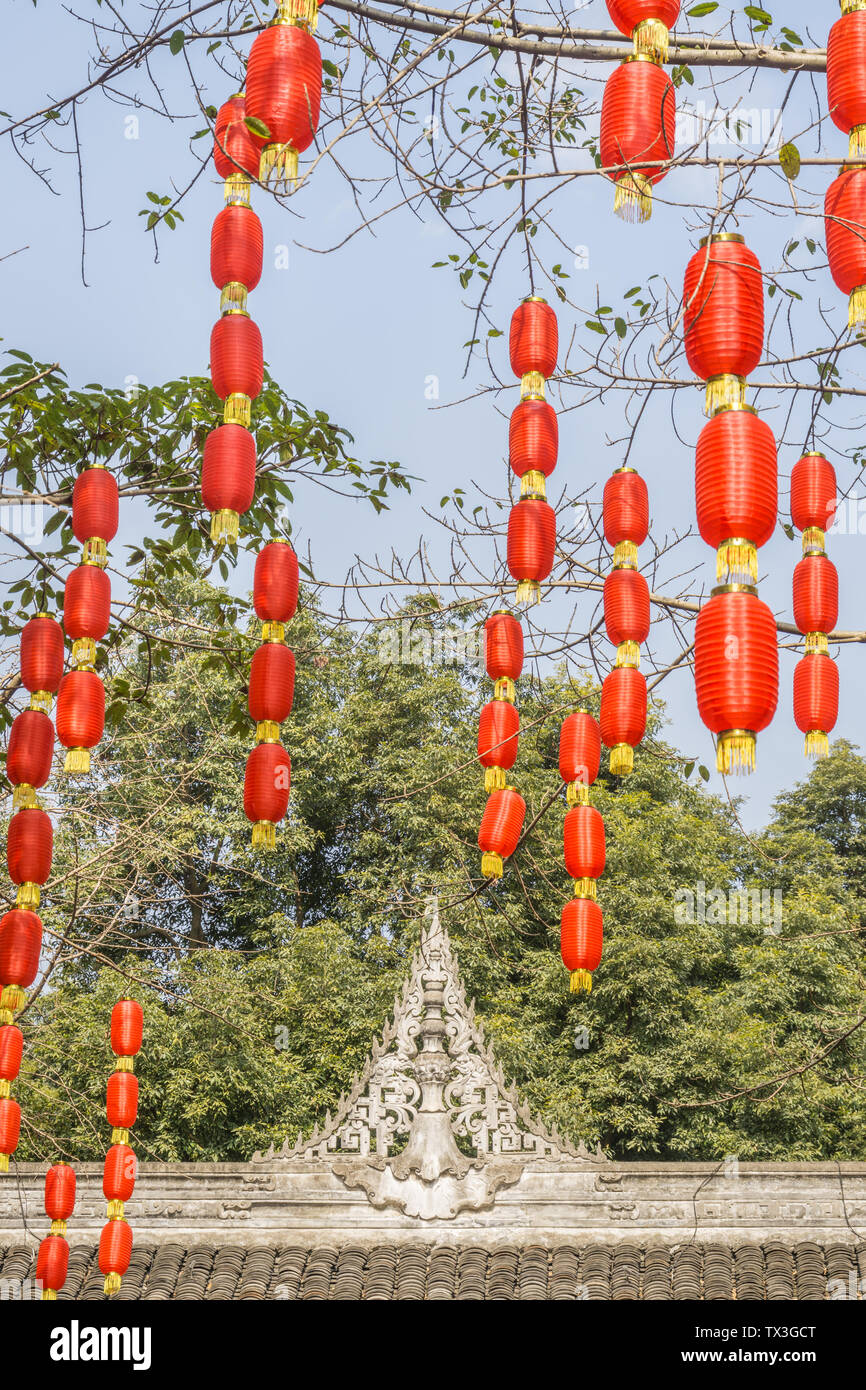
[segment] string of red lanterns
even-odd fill
[[[520,383],[521,398],[512,415],[509,428],[510,465],[521,480],[521,497],[509,513],[507,536],[507,563],[510,574],[517,582],[516,603],[534,604],[540,597],[540,585],[552,572],[556,543],[556,516],[546,499],[546,479],[557,465],[558,429],[555,412],[545,398],[545,382],[554,373],[558,352],[558,327],[555,311],[542,297],[531,296],[523,300],[512,316],[509,337],[510,364]]]
[[[794,526],[802,532],[803,557],[795,567],[793,578],[793,606],[796,625],[805,638],[805,654],[795,667],[793,693],[795,724],[805,736],[805,752],[807,757],[822,758],[829,754],[829,736],[838,718],[839,674],[837,665],[829,655],[827,635],[838,621],[838,577],[836,568],[825,552],[825,532],[834,519],[836,504],[836,476],[832,464],[819,452],[806,453],[795,465],[791,477],[791,513]]]
[[[73,533],[83,546],[81,562],[67,577],[64,593],[64,629],[72,641],[71,658],[73,668],[64,675],[59,685],[56,715],[58,740],[67,750],[63,771],[75,775],[89,773],[91,750],[99,743],[104,729],[105,693],[102,679],[95,671],[97,643],[105,637],[110,623],[111,587],[107,572],[108,544],[117,533],[119,510],[118,486],[113,474],[100,464],[94,464],[79,473],[73,489],[72,510]]]
[[[37,1256],[36,1279],[42,1290],[41,1297],[43,1301],[55,1301],[58,1292],[63,1288],[68,1273],[69,1247],[67,1239],[67,1223],[73,1214],[76,1192],[76,1179],[74,1169],[66,1163],[58,1162],[48,1169],[45,1180],[44,1203],[45,1212],[51,1222],[49,1234],[42,1239]]]
[[[716,551],[717,586],[697,617],[694,664],[698,709],[703,722],[716,737],[717,769],[724,774],[753,771],[757,734],[769,725],[778,701],[778,656],[775,620],[757,593],[757,551],[773,534],[777,517],[777,455],[774,434],[745,400],[746,378],[761,359],[764,330],[763,280],[759,262],[740,234],[722,233],[703,238],[686,269],[683,295],[686,356],[692,369],[707,382],[705,410],[710,419],[701,432],[696,449],[696,507],[700,534]]]
[[[143,1010],[136,1000],[123,997],[114,1005],[111,1017],[111,1046],[117,1060],[115,1071],[109,1077],[106,1100],[107,1119],[112,1127],[111,1144],[105,1158],[103,1174],[103,1193],[107,1202],[107,1221],[100,1235],[98,1259],[99,1268],[104,1277],[104,1293],[110,1296],[118,1291],[129,1266],[133,1241],[132,1230],[124,1216],[125,1204],[133,1193],[137,1172],[137,1158],[129,1142],[129,1131],[138,1114],[138,1080],[134,1073],[134,1058],[141,1048],[143,1028]]]
[[[603,95],[600,128],[600,159],[606,169],[624,165],[628,167],[608,176],[615,182],[614,213],[629,221],[646,222],[652,215],[652,189],[668,172],[662,165],[674,158],[676,138],[676,94],[670,77],[661,66],[668,56],[668,31],[676,21],[681,6],[677,0],[607,0],[608,13],[620,32],[632,36],[635,50],[608,77]]]
[[[562,723],[559,746],[559,772],[566,785],[566,796],[569,807],[564,824],[564,855],[567,870],[573,881],[574,896],[563,908],[561,916],[561,958],[570,975],[570,991],[574,992],[592,989],[592,973],[600,963],[603,937],[603,915],[597,901],[596,881],[605,869],[605,836],[603,818],[589,800],[589,789],[598,776],[601,752],[601,734],[598,723],[585,709],[572,712]]]
[[[558,351],[558,326],[555,312],[542,297],[533,295],[523,300],[512,315],[509,334],[509,353],[512,370],[520,380],[520,401],[511,414],[509,426],[509,462],[521,485],[520,500],[510,510],[507,532],[507,563],[510,574],[517,582],[516,603],[529,605],[538,601],[541,583],[551,575],[556,544],[556,516],[546,499],[546,481],[556,466],[558,451],[558,426],[556,413],[545,397],[546,382],[555,370]],[[479,719],[478,758],[485,771],[485,789],[489,794],[477,841],[482,852],[482,872],[486,878],[501,878],[504,860],[514,852],[522,830],[527,805],[516,789],[506,783],[517,756],[519,729],[515,684],[523,668],[524,642],[520,620],[507,610],[497,610],[487,619],[484,629],[485,663],[494,685],[494,698],[484,705]]]
[[[605,580],[603,595],[604,617],[608,638],[617,648],[615,664],[603,681],[600,712],[601,736],[610,750],[610,772],[624,777],[633,770],[634,749],[644,738],[647,713],[647,685],[640,669],[640,645],[648,638],[650,627],[650,600],[647,582],[638,569],[638,548],[647,538],[649,526],[649,507],[646,483],[632,467],[624,465],[613,473],[605,485],[603,496],[603,525],[606,542],[613,548],[613,569]]]
[[[825,196],[825,232],[829,265],[835,284],[849,299],[849,327],[866,327],[866,167],[843,165],[838,177],[830,185]],[[829,110],[834,124],[849,135],[849,156],[862,157],[866,152],[866,0],[842,0],[842,15],[832,26],[828,37],[826,74]]]
[[[61,686],[64,656],[63,632],[58,622],[42,611],[23,626],[20,642],[20,667],[22,683],[30,695],[30,706],[13,720],[7,755],[7,775],[13,787],[13,812],[7,832],[7,868],[16,890],[16,906],[0,918],[0,1172],[8,1172],[10,1156],[16,1151],[20,1136],[21,1113],[18,1101],[11,1094],[12,1085],[19,1075],[23,1052],[23,1034],[14,1017],[26,1001],[25,992],[36,979],[42,944],[42,921],[35,910],[40,906],[41,890],[50,875],[53,852],[53,828],[50,818],[38,803],[37,793],[50,777],[54,744],[54,728],[49,714],[53,697]]]

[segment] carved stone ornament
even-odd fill
[[[527,1160],[578,1161],[593,1167],[608,1162],[600,1150],[592,1155],[581,1142],[579,1148],[532,1116],[505,1078],[467,1001],[447,932],[440,922],[436,899],[432,900],[402,993],[396,997],[393,1017],[340,1106],[309,1136],[253,1156],[253,1163],[283,1158],[288,1163],[331,1158],[330,1169],[348,1188],[364,1190],[374,1208],[392,1207],[420,1220],[451,1219],[464,1210],[483,1210],[492,1205],[497,1190],[519,1183]],[[457,1139],[473,1151],[473,1157],[461,1152]]]

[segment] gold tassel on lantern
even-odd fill
[[[574,896],[578,898],[588,898],[593,900],[597,900],[597,895],[596,880],[588,877],[578,878],[573,880],[573,888]]]
[[[640,651],[639,644],[631,639],[618,644],[615,666],[636,669],[640,669]]]
[[[631,745],[622,742],[611,749],[609,767],[611,774],[617,776],[625,776],[633,772],[634,758],[634,751]]]
[[[276,721],[268,720],[257,722],[255,734],[256,743],[266,743],[275,744],[279,742],[280,734],[280,726]]]
[[[540,584],[534,580],[524,579],[519,582],[516,592],[516,603],[530,606],[538,602],[540,597]]]
[[[211,514],[210,534],[211,540],[215,545],[220,546],[227,542],[233,544],[237,543],[239,532],[239,513],[229,509],[221,509]]]
[[[537,470],[529,470],[521,477],[521,497],[531,496],[546,500],[546,479],[544,474]]]
[[[636,543],[630,540],[625,540],[616,545],[613,552],[613,568],[637,568],[638,554],[638,548]]]
[[[521,377],[520,395],[521,400],[532,399],[545,399],[545,378],[539,371],[530,371]]]
[[[252,831],[252,847],[267,850],[274,850],[276,846],[276,828],[273,822],[263,820],[254,823]]]
[[[625,221],[636,223],[644,223],[650,220],[652,211],[652,184],[649,178],[639,171],[629,171],[617,178],[614,202],[614,213]]]
[[[14,787],[13,794],[13,812],[22,809],[30,809],[39,807],[35,789],[30,784],[24,783],[20,783]]]
[[[16,895],[16,907],[24,909],[37,909],[40,904],[40,887],[36,882],[23,882],[18,888]]]
[[[566,796],[567,804],[571,807],[578,805],[589,805],[589,788],[587,784],[579,781],[573,781],[567,784],[566,791]]]
[[[717,749],[717,770],[727,775],[748,774],[754,772],[756,759],[756,739],[753,732],[735,729],[723,732],[718,736]]]
[[[592,975],[590,971],[582,969],[570,972],[570,993],[576,993],[582,991],[591,992],[592,988]]]
[[[504,768],[497,766],[494,766],[485,768],[484,786],[485,792],[490,793],[496,790],[503,790],[507,784],[507,774]]]
[[[224,423],[240,424],[249,430],[251,423],[251,398],[243,393],[231,393],[224,402]]]
[[[825,533],[822,529],[815,527],[807,527],[802,534],[802,549],[804,557],[811,554],[825,554]]]
[[[650,18],[639,23],[633,31],[632,36],[635,54],[645,55],[658,64],[664,64],[668,62],[669,48],[669,29],[659,20]]]
[[[225,315],[232,313],[247,314],[248,292],[244,285],[236,281],[230,281],[222,288],[220,300],[220,314]]]
[[[731,374],[721,374],[708,379],[706,386],[705,413],[710,418],[724,407],[741,406],[745,404],[746,378]]]
[[[82,564],[90,565],[104,569],[107,565],[108,558],[107,543],[104,538],[95,536],[87,539],[84,543],[82,553]]]
[[[861,285],[854,288],[849,298],[849,311],[848,320],[850,328],[859,328],[866,325],[866,285]],[[860,128],[866,130],[866,126]]]
[[[488,879],[494,879],[501,878],[503,874],[503,862],[500,855],[492,852],[485,852],[482,856],[481,870],[484,877]]]
[[[820,632],[813,632],[805,634],[805,654],[818,654],[829,655],[829,644],[827,634]]]
[[[28,708],[50,714],[52,709],[53,697],[51,692],[47,691],[36,691],[31,693]]]
[[[829,757],[829,738],[826,732],[819,730],[811,730],[805,735],[804,751],[806,757],[818,760]]]
[[[280,24],[296,24],[300,27],[307,28],[312,34],[316,31],[318,19],[318,0],[278,0],[276,22]]]
[[[226,205],[232,205],[251,206],[250,192],[251,188],[251,179],[245,172],[238,170],[229,176],[224,183],[224,200]]]
[[[717,552],[716,577],[721,583],[755,585],[758,578],[758,562],[756,546],[745,538],[730,538],[719,546]]]
[[[260,183],[278,193],[287,192],[296,185],[298,178],[298,151],[290,144],[274,144],[265,147],[260,155]]]
[[[509,677],[501,677],[494,684],[494,699],[506,701],[510,703],[515,703],[516,697],[516,688],[513,679]]]
[[[90,771],[90,750],[85,748],[73,748],[68,750],[64,763],[64,772],[74,775],[87,775]]]
[[[72,663],[80,669],[94,668],[96,658],[96,644],[93,638],[84,637],[75,640],[72,645],[71,654]]]
[[[862,158],[866,152],[866,125],[861,124],[853,127],[850,132],[849,137],[849,156],[852,158]]]

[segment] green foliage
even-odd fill
[[[606,925],[605,953],[591,996],[570,997],[558,954],[558,915],[571,890],[562,861],[563,803],[557,769],[558,723],[575,703],[595,704],[597,692],[559,678],[522,681],[519,776],[531,827],[498,886],[483,884],[475,838],[484,798],[473,748],[478,708],[488,688],[473,664],[439,660],[451,622],[432,595],[415,600],[402,618],[360,637],[328,623],[306,603],[291,629],[299,670],[295,710],[284,731],[294,764],[290,813],[274,855],[253,854],[240,804],[243,762],[253,734],[244,712],[244,681],[253,641],[242,602],[228,616],[220,592],[180,576],[162,594],[164,638],[208,631],[215,611],[236,630],[233,653],[194,643],[154,659],[148,674],[132,649],[125,678],[147,693],[127,704],[86,789],[66,795],[45,925],[63,938],[63,963],[24,1019],[29,1035],[21,1094],[27,1127],[20,1156],[100,1153],[108,1010],[122,980],[143,998],[148,1024],[140,1070],[143,1101],[137,1142],[149,1158],[238,1158],[311,1124],[337,1101],[385,1020],[430,891],[436,891],[480,1015],[505,1067],[535,1107],[573,1136],[631,1158],[859,1158],[866,1152],[863,1097],[850,1081],[865,1059],[860,1017],[863,954],[857,905],[864,862],[860,825],[866,766],[846,744],[780,803],[767,833],[750,839],[653,728],[626,783],[602,774],[592,795],[607,823],[608,866],[599,889]],[[730,895],[745,888],[759,893],[746,913]],[[688,911],[703,887],[709,907]]]

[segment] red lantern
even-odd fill
[[[829,111],[835,126],[849,134],[849,153],[853,156],[866,155],[866,13],[847,0],[843,0],[843,14],[831,27],[828,38],[826,72]]]
[[[66,1280],[68,1270],[69,1248],[67,1240],[61,1235],[52,1234],[44,1237],[40,1244],[37,1259],[35,1276],[37,1283],[41,1285],[43,1299],[49,1298],[62,1288]]]
[[[20,1135],[21,1115],[20,1107],[17,1101],[11,1097],[0,1097],[0,1172],[9,1172],[9,1156],[15,1152],[18,1144]]]
[[[7,842],[7,864],[10,877],[19,890],[17,898],[18,906],[23,908],[38,907],[40,899],[39,889],[48,879],[52,865],[53,830],[50,818],[43,810],[36,808],[24,808],[15,813],[9,823]]]
[[[96,465],[83,470],[77,477],[73,488],[72,515],[73,530],[76,537],[85,547],[85,560],[102,565],[107,561],[107,545],[116,535],[119,522],[119,494],[116,479],[105,467]]]
[[[559,768],[561,777],[568,785],[568,804],[574,804],[581,797],[580,788],[586,789],[596,780],[599,771],[601,752],[601,736],[597,721],[586,710],[578,710],[566,717],[561,726],[559,748]]]
[[[757,580],[757,550],[772,537],[777,517],[777,457],[775,439],[769,426],[748,406],[721,408],[704,427],[699,436],[696,453],[696,497],[698,526],[702,538],[717,550],[717,579],[755,584]]]
[[[687,359],[692,370],[707,382],[706,413],[711,416],[720,406],[744,403],[745,398],[745,379],[759,363],[763,349],[764,329],[763,283],[760,264],[739,233],[722,233],[703,240],[687,265],[684,284],[684,328]]]
[[[564,905],[561,918],[561,955],[564,966],[571,973],[570,992],[590,991],[592,987],[592,973],[599,965],[602,954],[603,932],[603,916],[597,902],[587,897],[576,897]]]
[[[607,0],[607,6],[611,19],[620,33],[633,38],[636,52],[643,53],[660,63],[668,60],[669,31],[675,24],[680,12],[680,0]]]
[[[260,281],[263,259],[263,230],[259,217],[251,208],[243,204],[230,204],[219,212],[212,226],[210,259],[212,280],[221,293],[220,309],[224,312],[228,309],[245,310],[248,292],[254,290]]]
[[[504,859],[512,855],[518,844],[526,812],[526,805],[522,796],[512,786],[491,792],[482,817],[477,843],[482,851],[482,873],[487,878],[497,878],[502,876]]]
[[[205,441],[202,468],[202,498],[205,508],[211,512],[211,538],[215,544],[223,544],[226,540],[236,543],[239,533],[239,515],[248,511],[254,499],[256,471],[256,451],[255,440],[249,430],[236,423],[227,423],[217,427],[209,433]]]
[[[8,779],[15,789],[13,808],[35,805],[35,791],[46,783],[51,773],[54,743],[54,727],[50,719],[42,710],[24,710],[13,720],[8,741],[6,770]]]
[[[117,1056],[123,1058],[131,1058],[141,1050],[143,1031],[143,1007],[134,999],[123,997],[116,1002],[112,1009],[110,1031],[112,1052]]]
[[[544,479],[550,476],[556,465],[558,450],[558,426],[556,414],[549,402],[539,398],[528,398],[521,401],[512,413],[509,428],[509,456],[511,466],[516,475],[525,480],[524,486],[539,491],[543,489]]]
[[[507,541],[507,564],[511,575],[518,580],[517,601],[532,603],[538,599],[540,582],[550,575],[553,565],[556,542],[556,517],[553,508],[542,498],[525,497],[513,506],[509,515]]]
[[[285,542],[271,542],[262,548],[256,558],[253,583],[253,592],[255,612],[264,623],[286,624],[294,615],[298,603],[299,570],[297,557],[292,547]]]
[[[67,1163],[58,1163],[51,1166],[46,1173],[44,1205],[46,1214],[51,1221],[68,1221],[73,1214],[76,1194],[76,1179],[74,1169]]]
[[[276,23],[259,34],[252,45],[247,66],[246,93],[246,115],[266,126],[268,137],[255,136],[258,142],[265,144],[261,159],[261,177],[264,182],[273,175],[280,184],[297,178],[298,157],[311,143],[318,127],[321,95],[322,61],[318,43],[305,29],[289,24]]]
[[[590,805],[575,805],[567,812],[564,825],[564,852],[567,871],[575,882],[575,893],[595,897],[595,882],[605,870],[605,831],[602,817],[596,808]]]
[[[826,245],[831,273],[836,286],[849,297],[849,326],[854,327],[866,324],[866,168],[860,167],[843,170],[827,189],[824,208]]]
[[[647,693],[646,681],[641,672],[634,667],[615,667],[605,678],[602,688],[600,711],[600,729],[602,739],[610,750],[610,772],[618,776],[625,776],[633,770],[633,749],[642,741],[646,727]]]
[[[139,1084],[134,1072],[115,1071],[109,1076],[107,1085],[106,1108],[108,1121],[112,1128],[128,1131],[134,1124],[137,1117]]]
[[[137,1172],[136,1155],[130,1146],[124,1143],[116,1143],[109,1146],[104,1163],[103,1182],[103,1193],[108,1202],[125,1202],[129,1200],[134,1189]]]
[[[661,165],[674,158],[676,126],[675,89],[667,73],[642,54],[626,59],[607,79],[601,107],[600,158],[605,169],[628,165],[609,174],[616,186],[614,211],[626,220],[644,222],[652,215],[652,186],[662,179],[668,171]]]
[[[555,369],[558,352],[558,326],[555,311],[542,297],[532,296],[523,300],[514,312],[510,324],[509,341],[510,363],[515,376],[522,379],[530,375],[543,379],[551,376]],[[526,384],[538,388],[539,394],[543,389],[543,381]]]
[[[772,613],[753,591],[716,590],[697,616],[694,667],[699,713],[704,723],[717,737],[717,769],[725,773],[754,770],[756,735],[771,722],[778,700],[778,660],[776,628]]]
[[[37,974],[42,943],[42,921],[34,911],[15,908],[6,913],[0,920],[0,986],[5,987],[11,985],[25,990],[33,983]]]
[[[0,1026],[0,1082],[8,1083],[15,1080],[19,1074],[23,1051],[23,1035],[20,1028],[16,1025],[7,1023]]]
[[[217,172],[225,180],[248,176],[257,179],[259,174],[260,152],[257,144],[245,123],[245,96],[241,93],[233,96],[220,107],[215,124],[214,161]]]
[[[514,699],[514,683],[521,674],[524,658],[524,642],[522,628],[518,620],[507,610],[498,610],[487,618],[484,627],[484,653],[486,669],[489,677],[499,687],[503,683],[503,691],[509,698]]]
[[[213,327],[210,342],[210,355],[212,379],[215,393],[222,401],[232,396],[241,395],[253,400],[259,395],[263,384],[263,348],[261,334],[257,324],[243,312],[222,316]]]
[[[825,554],[808,554],[795,567],[793,578],[793,604],[795,623],[802,634],[826,634],[834,629],[838,620],[838,574],[835,566]]]
[[[50,710],[51,696],[56,693],[63,673],[64,655],[64,636],[60,624],[43,612],[28,621],[22,630],[20,646],[20,662],[22,683],[31,694],[31,709]]]
[[[836,514],[837,486],[835,471],[831,463],[820,453],[812,452],[803,456],[792,468],[790,502],[793,525],[802,532],[818,530],[824,533],[832,524]],[[808,542],[804,534],[804,549]]]
[[[627,657],[637,660],[637,646],[646,641],[650,630],[650,601],[648,584],[643,575],[636,570],[628,568],[616,568],[609,573],[605,580],[603,594],[604,619],[609,640],[618,647],[626,644],[629,649]]]
[[[477,749],[479,762],[485,769],[485,791],[489,792],[506,787],[506,771],[512,768],[516,760],[518,749],[519,715],[513,704],[505,700],[495,699],[485,704],[480,715]]]
[[[119,1218],[108,1221],[101,1232],[99,1245],[98,1262],[100,1271],[105,1277],[104,1291],[108,1295],[117,1292],[121,1286],[122,1277],[128,1269],[131,1256],[133,1236],[131,1228],[125,1220]]]
[[[288,752],[278,743],[260,743],[249,752],[246,767],[244,793],[244,810],[247,817],[253,824],[252,845],[272,850],[276,843],[275,825],[285,817],[288,808],[291,774],[291,764]]]
[[[293,652],[282,643],[269,642],[261,645],[254,654],[251,664],[248,703],[250,717],[257,723],[269,722],[278,725],[287,718],[292,709],[295,680],[295,658]]]
[[[76,774],[90,772],[90,750],[100,742],[104,728],[105,706],[105,694],[102,682],[94,671],[78,670],[65,674],[59,688],[56,714],[58,739],[67,750],[64,771]]]
[[[829,734],[834,727],[838,716],[839,690],[839,673],[836,664],[828,655],[816,652],[802,657],[795,668],[793,694],[795,724],[805,735],[805,752],[807,757],[822,758],[829,754]]]
[[[603,524],[605,539],[614,550],[614,565],[637,564],[637,549],[647,538],[649,526],[649,509],[647,485],[642,477],[632,468],[624,466],[612,474],[605,484],[603,494]]]
[[[111,588],[109,576],[104,570],[93,564],[82,564],[71,571],[66,580],[64,595],[64,624],[67,635],[73,640],[72,661],[91,667],[96,660],[96,642],[105,636],[109,628],[111,609]]]

